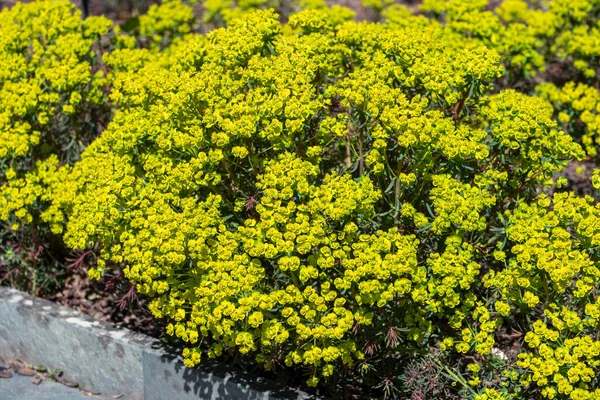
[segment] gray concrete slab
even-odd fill
[[[192,369],[186,368],[180,358],[169,352],[145,352],[144,357],[144,375],[155,379],[145,379],[145,400],[163,400],[167,399],[188,400],[219,400],[224,399],[257,400],[308,399],[307,395],[289,388],[283,387],[267,380],[250,376],[239,371],[233,371],[222,364],[209,359],[203,359],[199,367]]]
[[[0,359],[20,359],[34,365],[42,365],[48,368],[62,370],[66,379],[76,382],[84,389],[107,396],[118,396],[122,400],[254,400],[309,399],[307,394],[255,377],[247,375],[214,361],[204,359],[198,369],[187,369],[177,351],[165,347],[159,340],[118,327],[48,301],[30,296],[17,290],[0,287]],[[0,394],[0,400],[6,399]]]
[[[66,377],[93,392],[102,392],[111,395],[120,395],[130,399],[142,398],[143,388],[143,344],[146,337],[137,338],[132,332],[116,329],[109,324],[102,323],[86,315],[12,289],[0,288],[0,359],[20,359],[34,365],[42,365],[51,369],[59,369],[64,371]]]
[[[12,378],[6,379],[0,379],[0,399],[5,400],[91,400],[100,398],[88,396],[76,389],[68,387],[56,382],[49,381],[45,381],[37,385],[31,384],[31,377],[22,376],[15,374]]]

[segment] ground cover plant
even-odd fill
[[[531,2],[508,0],[494,7],[484,0],[427,0],[416,10],[386,2],[367,2],[378,22],[356,21],[354,11],[314,1],[298,3],[285,21],[265,3],[206,3],[205,23],[224,26],[208,33],[187,2],[167,0],[120,29],[104,19],[82,19],[67,2],[41,2],[16,6],[0,13],[0,31],[8,31],[21,12],[53,16],[56,8],[72,17],[76,37],[87,59],[76,87],[46,84],[48,71],[60,67],[8,39],[0,63],[22,58],[29,74],[5,74],[0,80],[0,91],[7,105],[0,131],[6,151],[0,196],[5,229],[48,232],[58,244],[91,255],[90,279],[122,272],[139,294],[147,297],[152,315],[166,321],[165,334],[181,341],[186,365],[194,368],[204,357],[245,356],[269,371],[300,370],[311,390],[328,397],[439,399],[595,399],[600,397],[599,279],[600,208],[593,196],[579,196],[569,190],[571,176],[562,171],[577,162],[596,163],[600,105],[598,86],[598,2],[594,0]],[[42,94],[61,90],[51,101],[16,110],[13,99],[29,84]],[[600,171],[585,171],[578,163],[577,174],[588,174],[590,195],[600,190]],[[37,272],[41,253],[9,264]],[[93,112],[110,122],[97,133]],[[58,62],[78,60],[51,48]],[[3,249],[14,241],[12,233],[2,236]],[[38,122],[49,112],[56,124]],[[85,103],[79,115],[71,109]]]

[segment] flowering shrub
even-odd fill
[[[537,4],[508,0],[492,10],[486,0],[425,0],[421,16],[387,1],[365,1],[384,19],[384,23],[355,22],[352,10],[308,0],[283,23],[266,2],[204,2],[206,22],[229,26],[198,35],[191,5],[175,0],[153,6],[134,29],[103,37],[112,25],[104,18],[82,21],[69,2],[38,2],[0,13],[0,64],[0,98],[5,110],[0,116],[2,171],[0,215],[5,227],[3,244],[22,238],[35,250],[42,234],[56,241],[49,253],[62,249],[58,234],[71,249],[101,249],[89,277],[97,279],[110,269],[118,269],[150,300],[152,314],[169,322],[165,333],[186,343],[183,355],[188,368],[224,353],[242,353],[268,369],[302,368],[310,386],[326,387],[350,379],[387,396],[488,399],[594,399],[600,397],[599,272],[600,213],[594,199],[569,193],[541,194],[567,183],[561,172],[570,161],[596,155],[598,91],[592,82],[594,50],[576,46],[588,33],[593,42],[597,0],[579,0],[571,6],[560,0]],[[546,82],[537,87],[535,96],[518,91],[542,79],[549,64],[568,62],[581,72],[572,83]],[[94,123],[107,117],[110,103],[112,120],[97,139]],[[5,250],[2,263],[22,264]],[[594,171],[591,184],[600,188],[600,172]],[[508,350],[518,340],[523,346]]]
[[[489,10],[487,0],[468,0],[464,1],[452,0],[425,0],[421,6],[421,10],[437,16],[444,22],[447,29],[456,34],[471,37],[498,51],[502,56],[506,64],[508,73],[517,74],[518,79],[544,69],[545,61],[543,50],[544,39],[553,34],[552,14],[529,9],[526,1],[514,0],[503,2],[494,12]]]
[[[600,10],[600,4],[595,0],[579,0],[575,1],[551,0],[528,2],[521,0],[505,0],[492,10],[488,0],[424,0],[420,10],[437,17],[451,32],[477,40],[502,54],[508,73],[515,74],[517,78],[523,78],[540,71],[545,71],[547,64],[567,60],[588,78],[595,77],[595,59],[599,55],[597,17]],[[519,82],[512,81],[513,86]]]
[[[519,389],[546,396],[565,387],[540,381],[535,371],[536,346],[503,378],[490,388],[480,375],[491,371],[499,329],[522,326],[533,332],[546,317],[539,304],[556,303],[558,312],[574,305],[569,287],[581,298],[591,298],[597,279],[585,250],[565,250],[564,257],[548,248],[578,245],[554,229],[556,240],[532,244],[524,229],[534,238],[545,237],[544,200],[535,201],[539,185],[552,185],[554,173],[585,154],[579,145],[557,127],[550,102],[508,89],[492,95],[492,83],[503,72],[497,52],[470,40],[459,40],[434,24],[407,27],[353,22],[350,14],[334,19],[328,10],[308,9],[292,16],[284,30],[271,11],[255,12],[203,37],[185,36],[157,60],[128,68],[126,59],[111,96],[120,108],[101,137],[86,150],[43,217],[58,230],[65,215],[64,238],[74,249],[101,243],[101,259],[89,275],[98,278],[108,268],[121,267],[140,292],[152,297],[151,312],[172,321],[166,332],[189,344],[183,352],[187,366],[198,365],[205,349],[212,358],[233,350],[252,355],[269,370],[300,364],[309,370],[308,385],[357,365],[367,381],[399,380],[406,362],[399,362],[401,354],[416,356],[429,346],[458,360],[470,355],[477,363],[460,369],[466,377],[461,393],[472,396],[517,395]],[[585,383],[595,365],[593,356],[562,363],[559,370],[579,365]],[[565,272],[547,272],[555,284],[541,279],[552,256]],[[586,329],[569,333],[571,339],[585,340]],[[578,385],[578,393],[594,387]],[[540,294],[548,282],[546,298]]]
[[[106,75],[100,64],[101,38],[111,27],[112,23],[105,18],[93,17],[83,21],[73,5],[66,1],[19,4],[0,12],[0,131],[0,239],[3,254],[0,263],[1,279],[35,292],[37,287],[51,285],[51,274],[44,274],[56,270],[57,249],[52,255],[50,248],[56,246],[57,238],[52,236],[40,216],[50,200],[48,188],[61,179],[58,170],[59,165],[72,164],[86,145],[98,134],[100,125],[106,123],[105,92]]]
[[[117,44],[117,49],[122,48],[132,49],[136,47],[136,41],[143,47],[149,48],[153,50],[162,50],[170,45],[172,41],[192,31],[196,24],[195,16],[192,8],[190,4],[185,3],[181,0],[168,0],[157,4],[151,5],[146,13],[130,20],[121,27],[116,27],[118,35],[112,40]]]
[[[204,15],[203,18],[204,22],[218,26],[224,26],[232,22],[235,18],[239,18],[260,8],[271,8],[279,6],[279,2],[271,0],[242,0],[238,1],[230,0],[203,0]]]
[[[548,211],[551,201],[543,195],[533,204],[523,204],[511,215],[507,235],[514,244],[511,249],[512,258],[505,260],[506,268],[496,273],[492,272],[483,278],[484,286],[498,288],[501,300],[496,303],[496,310],[503,315],[516,314],[515,318],[530,317],[524,341],[531,350],[520,353],[517,366],[525,370],[519,382],[527,386],[532,385],[542,388],[541,395],[547,399],[567,395],[571,398],[595,398],[600,395],[595,372],[600,364],[600,343],[596,335],[600,313],[600,304],[597,299],[598,285],[600,274],[594,248],[600,243],[599,216],[598,209],[591,198],[578,198],[571,194],[561,193],[554,196],[552,210]]]
[[[599,97],[592,81],[598,73],[598,57],[600,53],[599,33],[597,23],[600,12],[600,3],[595,0],[580,0],[576,1],[548,0],[533,2],[521,0],[505,0],[493,8],[488,0],[424,0],[419,9],[436,19],[432,21],[413,16],[411,12],[399,6],[390,6],[384,14],[387,23],[392,25],[423,24],[434,24],[460,38],[468,38],[497,51],[501,56],[505,68],[504,77],[499,81],[503,87],[526,89],[531,88],[542,79],[550,81],[537,88],[544,98],[551,99],[556,108],[557,119],[571,135],[583,144],[589,157],[596,157],[595,139],[596,125],[593,120],[597,110],[593,98]]]

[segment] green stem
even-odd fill
[[[395,175],[395,203],[394,224],[397,225],[398,223],[398,219],[400,208],[400,183],[399,176],[401,172],[401,168],[402,164],[398,160]]]

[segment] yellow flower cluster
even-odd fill
[[[484,100],[481,113],[487,118],[484,122],[488,127],[493,138],[499,145],[511,153],[511,167],[527,175],[523,178],[536,179],[532,174],[541,171],[551,176],[553,172],[562,170],[566,163],[548,162],[547,156],[555,160],[578,159],[582,159],[585,155],[581,148],[574,140],[556,127],[557,123],[552,117],[553,111],[551,104],[541,98],[527,96],[512,90],[506,90],[497,95],[492,96]],[[492,157],[500,155],[497,153],[492,153]],[[543,174],[537,180],[542,182]]]
[[[527,2],[520,0],[512,0],[503,2],[493,11],[489,11],[489,0],[468,0],[464,1],[454,0],[425,0],[420,7],[421,10],[439,16],[447,29],[456,34],[482,43],[501,54],[509,72],[515,70],[522,71],[527,74],[544,69],[545,59],[541,51],[542,44],[540,40],[547,32],[539,28],[548,29],[548,25],[544,26],[540,23],[541,18],[548,19],[545,14],[540,15],[539,11],[529,10]]]
[[[597,23],[600,10],[597,0],[544,0],[533,2],[522,0],[505,0],[496,4],[488,0],[425,0],[418,9],[430,18],[420,15],[416,16],[404,7],[388,6],[382,13],[388,25],[421,29],[425,26],[442,32],[445,38],[454,38],[450,43],[478,43],[500,54],[502,63],[505,67],[501,85],[513,88],[516,83],[527,87],[527,83],[534,84],[533,76],[543,71],[547,76],[542,77],[550,81],[562,81],[565,75],[574,78],[573,71],[581,71],[574,82],[570,82],[560,89],[544,82],[537,90],[545,98],[552,98],[557,113],[554,117],[572,137],[584,145],[588,155],[595,157],[596,153],[598,124],[597,120],[598,94],[592,83],[599,71],[597,61],[600,54],[600,29]],[[457,44],[451,44],[455,50]]]
[[[571,160],[584,158],[575,126],[591,156],[598,136],[598,91],[589,84],[539,85],[537,97],[493,85],[543,70],[549,52],[563,58],[593,59],[594,50],[575,46],[583,38],[571,25],[584,26],[593,38],[589,19],[596,6],[592,0],[577,0],[571,8],[562,0],[535,7],[520,0],[507,0],[491,11],[487,0],[425,0],[421,16],[386,1],[366,1],[385,18],[385,23],[355,22],[353,11],[309,0],[282,26],[277,15],[264,0],[204,2],[206,21],[227,26],[204,35],[193,33],[194,18],[190,4],[174,0],[153,7],[140,20],[139,35],[115,31],[101,66],[95,50],[112,24],[103,18],[82,20],[69,3],[58,1],[19,5],[0,13],[0,154],[4,167],[0,189],[0,219],[11,225],[43,223],[75,250],[100,245],[98,263],[88,274],[97,279],[109,268],[121,268],[139,292],[151,298],[150,308],[155,317],[168,319],[167,334],[183,340],[185,365],[196,366],[206,352],[210,358],[232,351],[249,354],[268,369],[276,365],[301,366],[309,373],[309,386],[354,366],[384,365],[430,346],[457,360],[471,379],[465,382],[475,399],[519,399],[524,394],[549,398],[592,399],[597,397],[598,340],[593,335],[600,325],[599,282],[600,209],[593,200],[566,193],[538,197],[540,184],[548,183]],[[527,348],[498,384],[483,381],[484,372],[498,373],[494,353],[500,329],[522,327]],[[82,137],[95,105],[108,100],[116,106],[110,124],[79,158],[63,148],[84,148]],[[600,187],[597,170],[591,178]]]
[[[150,6],[147,12],[139,17],[139,33],[143,36],[151,38],[153,45],[164,46],[165,42],[174,36],[189,33],[194,20],[194,15],[191,5],[183,4],[182,0],[169,0],[161,3]]]
[[[520,381],[526,386],[533,384],[542,387],[541,394],[544,398],[559,398],[563,396],[573,399],[591,400],[600,397],[600,389],[594,388],[590,383],[595,380],[597,371],[600,364],[600,341],[593,340],[591,336],[582,336],[560,340],[558,332],[545,327],[545,324],[538,320],[534,325],[533,330],[527,333],[525,340],[530,347],[536,350],[536,353],[520,353],[517,365],[529,371]]]
[[[289,20],[289,25],[294,28],[300,28],[306,33],[322,31],[329,31],[345,22],[351,20],[355,17],[355,13],[351,10],[347,8],[339,6],[334,6],[330,8],[326,7],[322,8],[309,8],[292,15]]]
[[[420,24],[421,16],[401,24],[355,23],[348,13],[317,7],[298,13],[283,28],[272,11],[259,11],[231,21],[229,27],[204,35],[188,34],[175,39],[162,51],[123,46],[105,57],[113,73],[111,99],[120,106],[109,126],[58,184],[52,184],[52,204],[42,215],[72,248],[84,248],[98,242],[102,247],[98,264],[89,275],[98,279],[105,269],[120,265],[139,291],[151,297],[151,312],[172,321],[166,331],[189,344],[183,355],[189,367],[199,363],[206,343],[211,358],[233,349],[256,356],[256,360],[271,369],[274,360],[308,367],[311,385],[333,374],[340,364],[349,366],[363,359],[366,340],[385,341],[382,329],[393,329],[409,349],[437,343],[448,352],[490,357],[498,326],[519,307],[535,308],[543,299],[540,278],[530,277],[530,286],[514,289],[522,257],[516,244],[510,253],[500,243],[520,240],[516,227],[500,237],[495,233],[505,211],[517,203],[515,194],[533,196],[535,187],[569,160],[582,157],[582,149],[553,122],[551,103],[510,90],[489,96],[489,88],[502,71],[498,52],[442,29],[439,24]],[[565,263],[572,275],[556,272],[557,283],[565,284],[582,272]],[[524,246],[528,252],[538,251],[544,259],[548,244]],[[582,277],[576,292],[590,294],[589,281]],[[489,302],[480,291],[503,294]]]
[[[58,158],[52,154],[49,158],[43,161],[38,161],[34,169],[26,174],[23,178],[17,178],[14,169],[9,169],[6,174],[7,176],[7,181],[0,191],[2,195],[0,198],[0,220],[8,222],[13,230],[17,229],[21,223],[30,224],[34,221],[35,216],[34,212],[47,207],[48,204],[55,199],[54,190],[69,171],[68,167],[59,168],[59,163]]]
[[[202,3],[204,10],[203,18],[204,22],[219,27],[230,24],[236,19],[244,17],[258,9],[264,9],[275,8],[281,6],[279,2],[272,0],[204,0]]]
[[[600,275],[600,271],[585,251],[574,248],[571,230],[588,246],[595,246],[600,243],[600,215],[591,198],[578,198],[571,194],[555,194],[553,201],[553,210],[548,213],[546,209],[550,204],[550,200],[544,196],[536,203],[530,205],[522,204],[510,218],[510,225],[507,229],[508,238],[516,243],[511,250],[516,258],[510,260],[506,269],[498,272],[491,271],[484,280],[486,285],[501,288],[503,297],[521,305],[534,309],[539,303],[541,298],[546,302],[558,300],[553,297],[556,293],[563,294],[569,293],[579,299],[584,298],[590,294]]]
[[[596,25],[598,8],[596,0],[577,0],[573,1],[555,0],[543,0],[532,3],[524,0],[506,0],[495,6],[488,0],[424,0],[419,9],[437,18],[451,33],[479,42],[501,54],[509,75],[521,78],[545,71],[548,61],[554,58],[572,61],[574,67],[582,71],[586,77],[594,77],[596,73],[594,63],[600,52],[599,31]],[[395,15],[406,14],[397,9],[388,11],[387,20],[395,23],[401,19]]]
[[[530,322],[524,340],[532,350],[519,354],[518,366],[526,371],[520,382],[526,386],[535,385],[541,389],[541,396],[547,398],[593,399],[600,395],[600,389],[590,384],[600,364],[600,343],[591,336],[598,331],[600,313],[600,304],[597,298],[600,270],[589,251],[600,244],[600,210],[591,198],[579,198],[570,193],[554,194],[550,211],[551,200],[544,196],[534,203],[521,205],[509,218],[509,224],[506,231],[508,239],[514,244],[510,250],[512,256],[506,260],[506,268],[498,271],[491,271],[483,278],[484,286],[499,290],[504,301],[496,309],[504,315],[500,307],[505,308],[510,304],[517,308],[534,310],[536,318]]]
[[[0,13],[0,108],[0,159],[24,156],[41,142],[52,140],[48,135],[58,133],[53,130],[66,118],[75,113],[79,107],[87,102],[99,102],[103,100],[102,86],[104,82],[102,71],[93,74],[92,67],[95,57],[91,47],[113,24],[107,19],[95,17],[83,21],[74,5],[66,1],[38,2],[30,4],[18,4],[11,8],[3,9]]]
[[[508,400],[512,398],[513,397],[510,397],[506,396],[494,389],[487,388],[480,394],[475,395],[474,400]]]
[[[455,227],[464,231],[477,231],[485,229],[487,225],[485,218],[480,215],[481,211],[494,205],[496,201],[495,197],[484,190],[465,184],[459,182],[447,175],[437,175],[433,177],[433,187],[430,192],[430,196],[436,213],[436,217],[432,223],[432,231],[438,235]]]
[[[592,184],[595,189],[600,189],[600,169],[594,169],[592,176]]]
[[[91,17],[83,21],[79,12],[73,4],[67,1],[40,1],[27,4],[17,4],[0,12],[0,165],[0,220],[14,230],[21,225],[40,224],[39,217],[51,198],[51,186],[60,180],[58,170],[59,164],[72,163],[85,146],[96,134],[95,123],[101,123],[104,118],[102,104],[106,99],[104,87],[106,80],[97,51],[101,37],[112,27],[112,22],[102,17]],[[36,226],[36,236],[42,235],[42,226]],[[86,123],[86,115],[97,119]]]
[[[539,85],[536,89],[540,96],[553,103],[557,114],[557,118],[563,125],[563,129],[571,135],[581,141],[588,155],[595,158],[598,154],[596,146],[600,145],[600,92],[595,88],[582,83],[576,83],[571,81],[559,88],[550,83]]]

